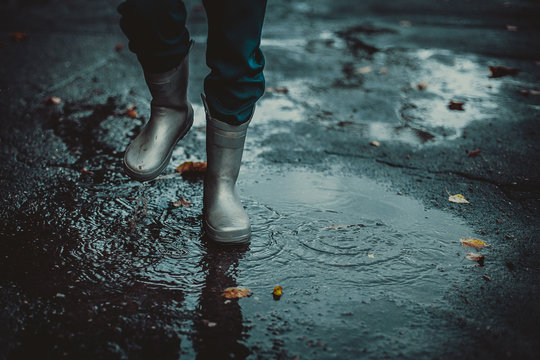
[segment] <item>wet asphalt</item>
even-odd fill
[[[251,245],[224,249],[207,241],[201,233],[202,183],[201,175],[181,176],[174,168],[186,161],[204,161],[204,117],[199,96],[207,69],[204,62],[206,18],[200,1],[185,1],[190,12],[188,26],[196,43],[192,51],[189,96],[195,108],[195,126],[173,153],[171,164],[160,179],[143,184],[130,180],[121,169],[122,151],[149,117],[148,94],[138,64],[118,26],[117,1],[12,0],[0,2],[0,111],[1,115],[0,220],[0,359],[245,359],[436,359],[537,359],[540,355],[539,304],[540,96],[540,4],[536,1],[357,1],[269,1],[262,48],[266,58],[267,91],[259,104],[249,131],[238,187],[254,226]],[[250,297],[226,300],[221,291],[237,286],[251,289]],[[490,245],[480,249],[461,246],[460,238],[476,238]],[[449,195],[462,194],[470,204],[449,203]],[[484,256],[480,263],[465,258],[471,252]],[[284,289],[277,301],[271,293],[276,285]],[[191,206],[176,207],[173,203],[183,197]],[[125,114],[135,104],[136,119]],[[45,101],[50,97],[60,97],[58,105]]]

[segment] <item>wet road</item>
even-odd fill
[[[204,161],[204,119],[199,97],[207,70],[204,63],[206,20],[199,1],[188,1],[189,27],[196,42],[192,55],[189,95],[195,106],[195,126],[175,152],[164,176],[145,185],[130,180],[121,170],[122,151],[148,117],[148,94],[137,62],[126,48],[115,52],[115,45],[126,42],[117,25],[115,1],[5,1],[0,6],[2,150],[0,225],[0,358],[159,359],[196,358],[302,359],[409,358],[539,358],[539,291],[540,145],[540,51],[535,40],[539,33],[540,5],[532,1],[358,1],[270,1],[264,32],[263,50],[267,59],[267,92],[260,102],[248,135],[239,188],[253,223],[253,240],[248,247],[220,248],[201,238],[202,180],[197,177],[184,178],[173,171],[182,161]],[[221,292],[232,285],[250,288],[252,296],[237,300],[223,299]],[[489,66],[503,66],[521,70],[512,76],[491,77]],[[479,238],[491,245],[483,249],[464,248],[459,238]],[[447,192],[463,194],[471,204],[450,204]],[[464,258],[470,251],[485,255],[484,266]],[[276,302],[271,294],[275,285],[283,286],[284,295]],[[124,115],[130,104],[136,104],[137,120]],[[42,103],[50,95],[63,99],[57,106]],[[192,206],[176,208],[172,203],[184,197]],[[12,39],[14,31],[29,35],[23,42]],[[450,101],[463,103],[462,110],[449,109]]]

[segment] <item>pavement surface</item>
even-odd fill
[[[0,153],[3,160],[0,170],[0,359],[179,359],[357,359],[401,358],[536,359],[540,357],[539,257],[540,135],[540,3],[536,1],[468,0],[426,1],[270,0],[262,47],[267,60],[267,89],[250,128],[238,185],[255,230],[249,247],[219,248],[201,237],[202,177],[179,175],[174,168],[186,161],[204,161],[205,122],[199,96],[207,69],[204,62],[206,18],[200,1],[187,1],[190,31],[196,43],[192,52],[189,97],[196,109],[195,127],[174,151],[171,163],[161,178],[144,184],[130,180],[121,169],[122,151],[149,117],[149,96],[138,64],[118,26],[117,1],[10,0],[0,2]],[[228,300],[221,295],[224,288],[237,286],[251,289],[250,297]],[[460,238],[476,238],[490,245],[482,249],[460,245]],[[462,194],[470,204],[450,203],[448,195]],[[275,286],[283,286],[283,295],[276,301],[271,293]],[[183,197],[191,206],[176,207],[172,204]],[[137,119],[125,113],[134,104]],[[466,257],[476,252],[476,261]]]

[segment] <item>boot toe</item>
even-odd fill
[[[212,221],[212,216],[207,216],[204,221],[204,226],[206,234],[211,240],[224,244],[243,244],[249,242],[251,235],[251,225],[248,217],[246,216],[239,217],[233,219],[224,217],[216,218]]]

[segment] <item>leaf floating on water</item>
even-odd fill
[[[475,253],[468,253],[465,257],[469,260],[478,262],[479,266],[484,266],[484,261],[486,256],[484,255],[479,254]]]
[[[448,107],[450,110],[459,111],[464,111],[463,107],[465,103],[463,102],[458,102],[451,100],[449,103]]]
[[[251,291],[250,289],[239,287],[230,287],[223,290],[223,291],[221,295],[222,296],[228,299],[231,299],[242,298],[250,295]]]
[[[428,83],[424,81],[421,82],[417,84],[417,89],[421,91],[425,90],[426,88],[427,90],[428,84]]]
[[[206,170],[207,163],[205,162],[198,162],[188,161],[181,164],[176,168],[176,172],[180,173],[181,175],[198,174],[204,173]]]
[[[500,78],[500,77],[517,75],[521,70],[516,68],[512,68],[503,66],[490,66],[488,70],[492,73],[491,74],[490,78]]]
[[[173,206],[176,207],[191,207],[191,203],[188,201],[183,197],[180,198],[180,199],[172,203]]]
[[[476,248],[482,248],[490,246],[486,243],[484,241],[472,238],[461,238],[460,241],[462,245],[471,247]]]
[[[274,300],[279,300],[281,297],[283,293],[283,290],[281,286],[275,286],[272,293]]]
[[[459,194],[454,194],[456,195],[450,195],[448,199],[450,202],[462,204],[470,204],[470,203],[463,195]]]

